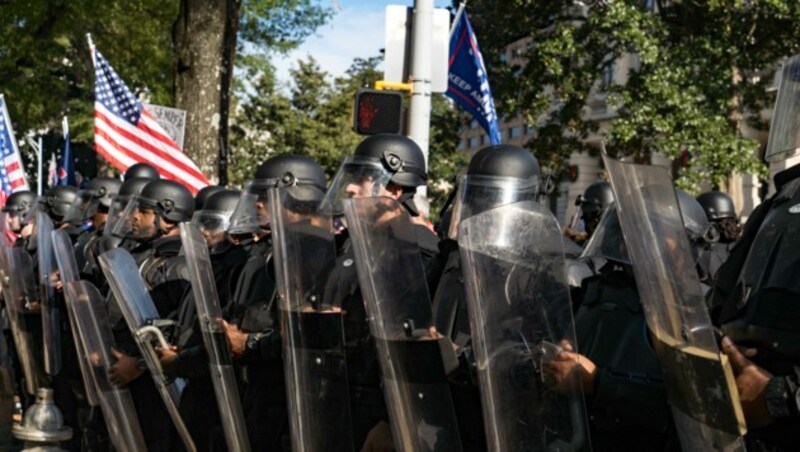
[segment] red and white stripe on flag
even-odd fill
[[[106,59],[90,43],[95,69],[95,149],[119,170],[124,171],[129,167],[140,162],[148,163],[157,169],[163,178],[183,183],[193,194],[210,183],[193,161],[184,153],[147,111]]]
[[[144,110],[138,124],[134,125],[109,111],[101,103],[95,102],[95,149],[119,170],[124,172],[127,168],[137,163],[144,162],[154,166],[164,178],[181,182],[189,188],[193,194],[210,183],[192,160],[182,152],[150,114]]]

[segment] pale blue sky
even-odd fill
[[[320,28],[315,35],[310,37],[297,49],[284,58],[274,60],[279,80],[284,82],[288,81],[288,70],[299,59],[304,59],[310,54],[316,59],[322,68],[334,76],[342,75],[354,58],[377,56],[384,44],[385,11],[386,5],[400,5],[413,6],[413,0],[330,0],[330,4],[338,11],[328,24]],[[446,7],[451,5],[451,0],[435,0],[435,7]]]

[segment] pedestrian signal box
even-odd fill
[[[372,135],[386,133],[399,135],[402,131],[402,114],[403,93],[396,91],[365,89],[359,89],[356,94],[354,113],[354,128],[357,133],[363,135]]]

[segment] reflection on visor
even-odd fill
[[[618,216],[616,207],[613,203],[607,209],[581,255],[581,258],[603,258],[624,264],[631,265],[631,263],[624,238]]]
[[[226,213],[215,211],[202,211],[202,210],[195,213],[191,221],[192,224],[202,231],[218,232],[227,230],[230,224],[230,219],[231,213]]]
[[[230,225],[227,231],[233,234],[252,234],[268,228],[270,217],[269,219],[268,198],[267,193],[270,186],[275,184],[276,180],[259,180],[248,183],[240,198],[234,211],[230,218]]]
[[[461,177],[452,214],[448,237],[455,240],[458,235],[458,227],[460,222],[472,216],[493,208],[522,201],[535,200],[539,189],[539,182],[538,178],[523,179],[507,177],[472,175],[466,175]]]
[[[66,223],[70,223],[74,225],[79,225],[89,220],[97,211],[99,204],[99,199],[94,197],[91,192],[82,190],[78,194],[78,195],[69,208],[62,221]]]
[[[343,200],[349,198],[377,197],[382,195],[392,176],[378,159],[355,156],[350,156],[345,161],[334,178],[320,207],[321,211],[338,216],[343,214]]]

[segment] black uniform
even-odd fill
[[[188,381],[182,394],[179,408],[182,417],[194,441],[198,451],[225,450],[226,445],[214,388],[209,370],[209,363],[198,321],[193,293],[189,291],[183,300],[178,317],[178,332],[177,345],[180,351],[171,373]],[[221,308],[225,309],[232,298],[233,285],[236,279],[238,268],[247,257],[246,251],[241,247],[227,243],[210,255],[218,295]]]
[[[140,269],[142,277],[146,284],[161,319],[175,319],[179,305],[190,285],[183,256],[179,256],[181,245],[180,236],[170,236],[142,243],[131,251]],[[178,442],[175,438],[177,434],[171,421],[169,415],[150,375],[145,373],[129,384],[144,436],[149,451],[168,451],[173,449]],[[114,305],[119,301],[113,300],[109,303],[111,320],[115,321],[114,330],[114,338],[118,349],[129,356],[140,356],[139,350],[121,313]]]
[[[227,317],[243,331],[255,334],[258,339],[254,346],[249,346],[238,362],[240,374],[243,382],[242,405],[252,450],[290,450],[288,415],[279,329],[279,321],[274,274],[271,268],[271,244],[267,237],[243,246],[248,255],[246,261],[239,271],[239,276]]]
[[[458,426],[461,437],[461,443],[464,451],[483,451],[487,450],[477,371],[471,347],[471,336],[468,310],[459,250],[457,242],[448,238],[439,242],[439,254],[433,259],[428,267],[429,285],[433,298],[433,312],[437,330],[459,347],[459,367],[448,376],[454,408],[458,416]]]
[[[800,441],[798,406],[800,379],[798,372],[800,365],[800,305],[800,236],[797,232],[800,227],[800,164],[777,174],[774,178],[777,192],[754,210],[745,226],[741,239],[732,249],[730,256],[718,273],[712,296],[712,304],[717,314],[716,321],[724,332],[739,346],[758,348],[758,354],[750,359],[774,376],[767,394],[769,409],[775,421],[764,428],[750,429],[747,437],[748,447],[757,450],[796,450]]]
[[[584,280],[582,290],[584,297],[575,318],[576,336],[579,352],[596,364],[597,370],[594,380],[594,393],[586,397],[593,448],[597,451],[651,450],[676,451],[680,449],[667,398],[661,366],[653,349],[635,281],[630,267],[609,262],[597,274]]]

